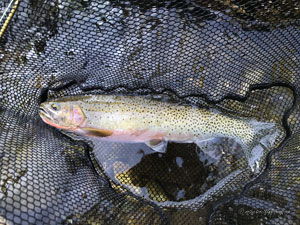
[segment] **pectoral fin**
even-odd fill
[[[105,137],[110,136],[114,133],[112,131],[108,130],[92,128],[81,128],[81,132],[79,133],[81,133],[88,136],[93,137]]]
[[[144,143],[148,146],[153,150],[157,152],[165,153],[167,149],[167,141],[161,140],[151,140],[149,141]]]

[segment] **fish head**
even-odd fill
[[[84,125],[86,118],[80,106],[80,105],[72,103],[73,102],[59,102],[52,101],[48,102],[45,102],[41,104],[39,110],[39,114],[43,121],[48,124],[57,128],[68,130],[75,130],[79,127]]]

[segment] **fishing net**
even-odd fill
[[[111,1],[93,0],[5,0],[0,3],[1,20],[0,43],[0,224],[300,224],[300,139],[298,94],[300,85],[299,1],[231,0],[202,1],[198,0],[170,0],[166,1],[126,0]],[[209,143],[201,149],[194,144],[169,143],[166,153],[155,153],[144,144],[114,143],[84,138],[63,132],[43,123],[38,114],[39,104],[48,99],[66,95],[107,94],[141,95],[158,100],[171,101],[217,109],[228,115],[276,123],[281,132],[273,147],[265,152],[260,162],[260,170],[255,173],[250,169],[240,147],[230,139],[225,139],[216,144]],[[219,162],[213,161],[204,149],[219,149]]]

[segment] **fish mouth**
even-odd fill
[[[47,112],[43,109],[45,108],[39,107],[39,111],[41,112],[45,112],[45,113]]]
[[[48,119],[51,119],[48,112],[44,109],[40,107],[39,109],[39,113],[43,120],[43,116],[44,117]]]

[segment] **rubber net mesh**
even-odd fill
[[[126,1],[78,0],[20,0],[18,5],[0,41],[0,224],[230,224],[300,224],[300,148],[299,107],[297,98],[300,86],[300,53],[299,32],[300,6],[299,1],[241,0],[178,0],[160,1],[132,0]],[[260,172],[253,174],[240,148],[229,140],[223,140],[222,157],[217,164],[209,161],[203,150],[194,144],[169,143],[166,154],[154,153],[144,144],[137,144],[102,142],[67,134],[43,123],[38,114],[39,103],[49,98],[85,94],[127,94],[142,95],[206,107],[216,108],[228,114],[251,118],[266,122],[275,122],[282,132],[273,149],[266,152],[261,162]],[[10,1],[4,0],[0,2],[1,26],[8,21],[12,6],[5,13]]]

